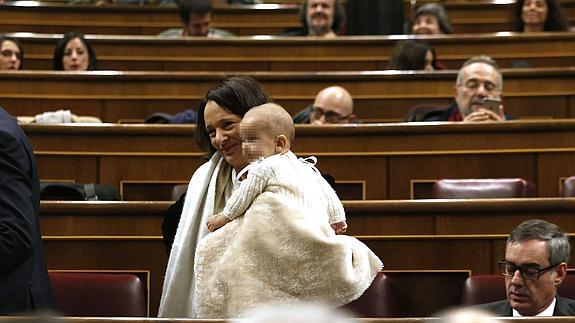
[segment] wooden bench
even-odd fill
[[[0,28],[5,32],[25,32],[62,33],[73,30],[96,34],[155,35],[168,28],[178,28],[180,24],[176,6],[134,6],[117,4],[104,6],[82,5],[71,6],[66,3],[45,1],[31,6],[17,2],[9,2],[0,6]],[[250,5],[216,5],[213,14],[213,25],[241,36],[264,34],[276,35],[289,28],[296,28],[300,26],[298,14],[300,8],[291,1],[284,4]],[[444,5],[455,33],[476,33],[509,31],[513,30],[512,20],[515,1],[503,2],[489,0],[485,1],[445,1]],[[562,0],[562,4],[571,23],[575,22],[575,0]],[[404,19],[409,20],[413,9],[409,1],[405,1]]]
[[[66,3],[58,3],[42,2],[32,5],[16,1],[0,5],[0,29],[4,32],[64,33],[72,30],[90,34],[131,35],[156,35],[164,30],[171,28],[180,28],[181,24],[177,7],[173,5],[169,6],[138,6],[117,4],[101,6],[87,5],[70,5]],[[281,5],[219,5],[214,7],[212,23],[214,27],[222,28],[238,36],[243,36],[265,34],[278,34],[289,28],[298,27],[300,23],[298,18],[299,6],[291,4]]]
[[[361,72],[254,72],[250,73],[166,72],[119,72],[107,71],[74,73],[45,71],[22,71],[18,72],[0,72],[0,105],[15,115],[30,115],[58,109],[71,109],[74,114],[96,116],[107,122],[140,122],[147,116],[158,111],[175,113],[192,107],[196,108],[208,89],[234,75],[251,76],[257,79],[272,99],[293,115],[311,103],[318,91],[325,87],[336,84],[345,87],[353,94],[356,116],[365,122],[398,121],[416,104],[439,104],[447,106],[452,99],[457,71],[415,72],[387,71]],[[575,93],[575,67],[553,68],[510,69],[503,71],[506,112],[520,118],[569,118],[575,116],[575,107],[573,97]]]
[[[376,200],[413,198],[419,187],[425,187],[430,181],[442,178],[520,177],[535,183],[538,197],[559,197],[563,179],[575,174],[575,147],[575,120],[550,120],[546,121],[513,121],[495,124],[416,124],[386,124],[339,126],[297,126],[293,151],[301,156],[317,155],[319,169],[334,176],[345,199],[359,199]],[[73,181],[81,183],[92,182],[114,185],[121,191],[125,200],[169,200],[172,185],[187,183],[196,168],[204,162],[204,154],[194,146],[194,126],[136,125],[55,126],[39,125],[24,125],[24,129],[31,141],[36,155],[41,179],[48,181]]]
[[[88,35],[87,38],[93,45],[97,54],[100,69],[127,70],[206,71],[336,71],[382,70],[387,67],[393,47],[397,41],[415,36],[352,36],[333,39],[309,39],[305,37],[286,38],[282,37],[240,37],[229,39],[208,39],[202,38],[168,39],[151,36],[126,36]],[[452,69],[458,69],[465,60],[474,55],[482,54],[491,55],[503,67],[510,67],[515,61],[522,60],[536,67],[554,66],[562,67],[575,65],[575,59],[572,54],[575,50],[575,33],[557,33],[534,34],[517,33],[461,35],[423,36],[417,37],[432,44],[440,61]],[[14,34],[23,44],[25,51],[25,68],[35,70],[42,69],[51,70],[54,47],[61,34]]]
[[[386,275],[395,280],[401,291],[400,299],[405,308],[402,316],[428,316],[449,305],[458,304],[461,283],[470,275],[498,273],[496,262],[503,257],[507,233],[518,223],[529,218],[542,218],[556,223],[570,233],[575,228],[571,217],[575,209],[575,199],[531,199],[463,201],[408,201],[344,202],[351,234],[356,236],[370,247],[384,262]],[[149,273],[151,316],[155,316],[159,302],[167,258],[162,241],[160,228],[164,212],[170,202],[65,202],[43,201],[40,210],[40,220],[47,263],[50,270],[115,270],[125,272],[139,271]],[[429,297],[432,290],[434,297]]]

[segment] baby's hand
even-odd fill
[[[224,215],[220,213],[214,215],[209,218],[207,222],[207,226],[209,231],[212,232],[218,229],[227,223],[231,221],[231,220],[224,216]]]
[[[337,235],[338,234],[342,234],[346,232],[347,228],[347,224],[345,220],[343,221],[342,221],[331,224],[331,226]]]

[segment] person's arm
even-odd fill
[[[27,167],[32,167],[25,149],[17,139],[4,132],[0,132],[0,273],[6,273],[12,271],[24,262],[32,255],[33,247],[34,222],[37,216],[35,206],[36,201],[33,200],[33,185],[32,180],[27,173]]]
[[[323,192],[321,193],[325,194],[327,202],[327,209],[329,217],[329,222],[337,233],[343,233],[347,230],[347,226],[344,208],[339,198],[334,190],[326,180],[319,174],[317,174]]]
[[[267,183],[269,177],[265,176],[265,172],[260,172],[263,168],[258,168],[249,171],[246,179],[242,181],[238,189],[231,195],[226,204],[221,214],[231,220],[239,216],[243,215],[248,208],[257,196],[262,193]]]

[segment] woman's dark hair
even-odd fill
[[[446,12],[444,8],[441,4],[433,3],[427,3],[429,4],[424,4],[418,7],[415,11],[413,21],[411,27],[413,27],[414,22],[422,15],[431,15],[436,17],[440,29],[442,33],[447,34],[451,34],[453,31]]]
[[[1,47],[5,41],[10,41],[16,44],[20,52],[20,63],[19,70],[21,70],[23,66],[24,62],[24,52],[21,44],[20,41],[12,37],[1,35],[0,38],[0,49]]]
[[[389,68],[400,70],[425,70],[425,57],[428,51],[431,51],[433,56],[433,62],[434,70],[436,61],[435,57],[435,53],[432,47],[424,41],[412,39],[414,40],[407,40],[398,42],[393,48]]]
[[[569,24],[565,15],[558,0],[545,0],[548,8],[547,15],[544,26],[544,31],[569,31]],[[522,32],[524,31],[524,23],[522,17],[522,10],[525,0],[517,0],[515,6],[514,15],[515,31]]]
[[[345,11],[340,1],[341,0],[334,0],[334,13],[333,22],[331,28],[336,34],[340,29],[343,25],[345,21]],[[307,18],[307,11],[308,1],[304,0],[301,4],[299,13],[301,25],[304,30],[308,31]]]
[[[79,32],[67,32],[64,36],[57,44],[55,50],[53,60],[53,70],[64,70],[63,59],[66,47],[68,43],[72,40],[76,38],[80,39],[80,40],[86,48],[88,52],[89,57],[88,66],[87,70],[95,70],[97,67],[97,61],[95,52],[89,42],[84,38],[84,34]]]
[[[209,90],[200,104],[198,111],[198,115],[196,127],[196,134],[195,138],[196,142],[201,149],[212,155],[216,150],[211,144],[210,138],[205,128],[206,127],[204,115],[205,108],[208,101],[214,101],[221,107],[227,111],[236,115],[243,117],[247,111],[253,107],[267,103],[271,101],[260,85],[255,79],[247,77],[231,77],[215,87]]]

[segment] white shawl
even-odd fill
[[[208,232],[206,224],[208,217],[214,214],[214,205],[221,204],[217,208],[223,206],[222,194],[225,189],[225,181],[231,185],[231,167],[224,162],[219,153],[215,153],[209,161],[198,168],[190,180],[183,208],[182,215],[171,251],[165,277],[158,316],[175,318],[180,317],[191,317],[191,313],[194,293],[192,292],[195,276],[193,271],[195,251],[198,243]]]
[[[344,305],[358,298],[369,286],[382,267],[381,260],[364,244],[351,236],[335,235],[325,216],[319,216],[309,209],[295,203],[289,198],[270,192],[263,192],[254,201],[242,217],[237,218],[202,239],[197,247],[194,267],[196,278],[193,318],[231,318],[241,316],[253,307],[270,302],[284,304],[312,301],[325,303],[335,307]]]

